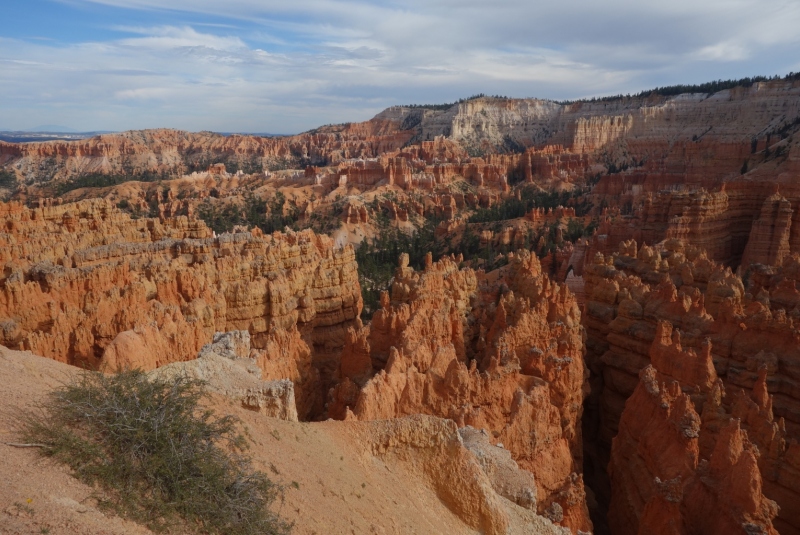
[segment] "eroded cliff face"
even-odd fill
[[[796,504],[800,502],[800,480],[792,448],[800,431],[797,364],[800,358],[796,321],[800,312],[793,296],[797,294],[797,256],[788,257],[783,268],[763,268],[749,277],[747,286],[731,270],[709,259],[704,251],[675,239],[650,248],[631,241],[620,244],[620,252],[610,256],[596,255],[592,264],[585,268],[587,302],[584,317],[588,335],[587,363],[593,373],[592,392],[586,410],[599,425],[587,432],[589,442],[595,445],[589,453],[597,466],[604,466],[612,438],[623,433],[623,408],[631,406],[641,370],[652,364],[664,378],[676,382],[705,419],[704,399],[716,388],[731,391],[730,398],[717,394],[719,405],[743,420],[742,427],[752,431],[751,438],[762,454],[758,459],[765,496],[776,501],[782,510],[774,522],[781,532],[796,533],[800,528]],[[764,412],[758,423],[751,423],[741,415],[759,412],[755,408],[745,409],[741,396],[733,395],[740,389],[752,390],[758,384],[760,405]],[[786,429],[784,438],[773,438],[779,429]],[[702,450],[704,441],[702,434],[698,440]],[[779,299],[770,301],[770,291]]]
[[[0,320],[1,346],[38,352],[52,360],[110,370],[127,367],[158,368],[158,375],[185,374],[208,380],[213,391],[222,393],[251,411],[292,421],[320,415],[327,390],[335,384],[327,411],[346,419],[376,420],[423,414],[440,415],[452,421],[418,417],[381,426],[380,436],[363,437],[362,447],[383,460],[412,449],[434,465],[427,476],[436,495],[471,528],[489,533],[527,532],[533,524],[549,533],[550,520],[576,530],[590,528],[580,470],[580,415],[583,397],[583,331],[577,306],[567,288],[546,278],[536,257],[523,251],[506,270],[488,275],[458,268],[458,260],[448,257],[418,273],[401,262],[393,294],[367,328],[357,319],[362,306],[352,247],[335,248],[330,238],[307,231],[265,236],[257,230],[215,236],[203,223],[189,217],[132,219],[105,199],[67,203],[47,200],[34,209],[16,203],[0,204]],[[371,397],[370,391],[395,397],[387,404]],[[346,396],[360,398],[349,410]],[[376,429],[372,424],[359,424],[358,429]]]
[[[598,101],[564,104],[536,99],[478,98],[459,103],[445,110],[427,110],[416,108],[392,107],[379,114],[376,119],[401,122],[417,131],[417,140],[430,140],[437,136],[445,136],[466,146],[477,148],[507,147],[511,144],[527,147],[559,144],[576,153],[592,153],[611,163],[655,171],[660,165],[662,174],[683,173],[699,177],[712,168],[710,158],[726,164],[709,178],[723,176],[732,168],[738,170],[751,151],[752,138],[756,137],[756,150],[762,150],[768,143],[767,132],[800,114],[800,85],[795,80],[756,83],[750,87],[739,87],[710,94],[695,93],[670,96],[623,97]]]
[[[29,350],[66,363],[112,369],[128,367],[155,368],[171,362],[193,359],[216,332],[248,330],[265,379],[290,378],[296,383],[300,416],[306,417],[315,405],[319,410],[328,386],[325,382],[333,374],[346,333],[361,312],[362,302],[352,246],[336,249],[331,239],[309,231],[265,236],[259,232],[215,235],[202,222],[185,217],[133,220],[105,200],[96,200],[29,208],[13,203],[0,206],[0,345]]]
[[[535,475],[539,512],[574,530],[590,530],[582,479],[580,475],[581,455],[580,419],[584,394],[583,333],[576,301],[565,286],[552,282],[542,271],[537,258],[524,250],[512,256],[509,266],[488,274],[458,267],[458,259],[446,257],[418,272],[409,267],[404,254],[395,275],[391,296],[384,294],[381,309],[375,313],[370,325],[349,332],[338,373],[342,381],[331,393],[330,416],[366,420],[393,418],[413,414],[430,414],[452,419],[461,427],[466,425],[486,430],[491,441],[507,449],[519,466]]]

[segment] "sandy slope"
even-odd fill
[[[495,494],[471,454],[461,444],[454,423],[436,418],[418,417],[376,422],[340,422],[302,423],[281,421],[239,408],[223,398],[215,398],[216,410],[237,413],[252,441],[251,453],[257,466],[286,487],[282,502],[275,506],[284,517],[295,522],[295,534],[430,533],[559,533],[553,525]],[[149,533],[142,527],[102,513],[94,507],[90,489],[72,478],[65,469],[39,457],[36,451],[0,445],[0,533],[62,533]],[[3,415],[0,419],[0,442],[15,441],[6,415],[15,408],[34,404],[51,388],[77,374],[77,369],[29,353],[12,351],[0,346],[0,394]]]

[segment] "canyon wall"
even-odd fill
[[[640,372],[640,381],[627,403],[620,422],[620,431],[614,441],[609,469],[612,482],[612,497],[608,521],[614,534],[625,535],[641,533],[680,535],[722,533],[778,535],[772,521],[779,511],[775,502],[764,497],[762,479],[758,464],[759,448],[749,440],[738,419],[720,417],[719,413],[710,408],[699,408],[683,390],[689,385],[665,377],[652,365]],[[714,444],[704,452],[703,441]]]
[[[645,169],[603,177],[591,193],[595,203],[620,207],[625,213],[606,218],[593,241],[592,251],[611,254],[622,240],[633,239],[640,243],[654,244],[668,238],[678,238],[706,249],[709,257],[735,268],[741,264],[744,270],[754,263],[779,265],[789,253],[800,252],[800,223],[797,207],[800,200],[797,178],[800,174],[800,139],[795,135],[796,125],[782,134],[773,136],[769,146],[755,152],[742,155],[738,163],[744,167],[736,171],[737,160],[725,161],[719,158],[721,148],[710,148],[705,160],[698,155],[684,155],[686,161],[705,162],[710,168],[700,168],[696,162],[697,174],[651,172]],[[720,173],[727,168],[727,175]]]
[[[596,421],[596,427],[585,432],[594,447],[588,453],[602,478],[602,469],[608,461],[612,438],[622,432],[621,414],[637,388],[639,372],[651,364],[672,380],[677,380],[701,414],[703,400],[719,376],[724,387],[734,393],[739,389],[751,390],[760,380],[771,395],[768,420],[785,430],[785,445],[758,446],[762,454],[759,461],[765,495],[778,503],[782,510],[774,522],[783,534],[800,532],[800,521],[796,504],[800,502],[800,474],[792,452],[800,433],[800,368],[800,334],[795,324],[800,315],[798,304],[797,254],[787,258],[783,268],[763,268],[749,277],[748,284],[724,266],[709,259],[704,250],[671,239],[654,247],[638,246],[634,241],[622,242],[619,253],[606,257],[599,253],[584,270],[586,301],[584,323],[587,329],[587,364],[592,372],[592,391],[587,406],[587,421]],[[728,411],[735,405],[732,396],[721,399]],[[777,463],[769,460],[773,450],[786,461]]]

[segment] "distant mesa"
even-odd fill
[[[0,141],[12,143],[41,142],[60,140],[61,141],[75,141],[90,138],[99,135],[113,133],[113,131],[97,131],[81,132],[61,126],[55,125],[43,125],[30,130],[0,130]]]
[[[24,132],[37,133],[77,133],[78,131],[72,128],[60,125],[41,125],[30,129],[24,130]]]

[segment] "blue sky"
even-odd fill
[[[561,99],[634,92],[656,86],[800,71],[800,2],[793,0],[674,0],[668,1],[598,0],[395,0],[391,1],[331,0],[11,0],[6,3],[0,33],[0,129],[28,129],[40,125],[63,125],[76,130],[118,130],[165,127],[193,130],[295,133],[323,124],[364,120],[392,104],[449,102],[477,93]]]

